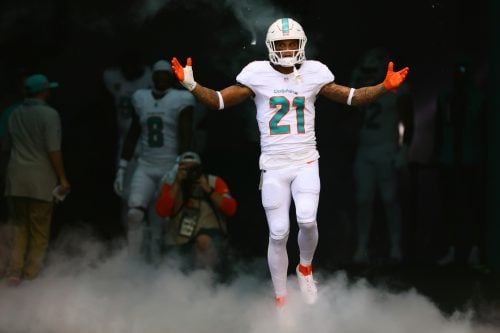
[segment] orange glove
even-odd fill
[[[384,87],[388,90],[394,93],[398,92],[397,91],[397,88],[403,83],[409,71],[409,67],[406,67],[401,70],[397,72],[394,72],[393,69],[394,65],[392,61],[390,63],[389,61],[386,77],[383,83],[384,83]]]
[[[193,76],[192,65],[192,59],[188,56],[186,67],[182,67],[182,66],[179,62],[175,56],[171,62],[173,71],[175,75],[181,84],[187,89],[191,91],[196,87],[196,83]]]

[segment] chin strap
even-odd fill
[[[293,69],[294,79],[299,82],[303,81],[302,80],[302,77],[298,70],[297,69],[297,68],[294,64]]]

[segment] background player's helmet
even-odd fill
[[[376,47],[368,50],[361,58],[356,70],[355,86],[357,87],[376,84],[384,80],[387,70],[387,65],[390,59],[389,52],[384,48],[380,47]]]
[[[281,18],[274,22],[269,28],[266,37],[266,45],[268,49],[270,61],[274,64],[286,67],[290,67],[302,63],[305,59],[305,47],[307,39],[302,27],[298,22],[290,18]],[[281,51],[276,51],[275,42],[281,40],[288,40],[290,39],[295,39],[299,40],[299,48],[292,53],[295,54],[291,57],[281,57]],[[286,51],[290,52],[291,50]]]
[[[153,66],[153,72],[160,71],[165,71],[172,72],[172,70],[171,66],[169,62],[165,60],[158,60]]]

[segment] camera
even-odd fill
[[[190,167],[186,170],[187,174],[186,180],[190,182],[196,182],[200,177],[203,174],[202,167],[200,164],[196,164]]]

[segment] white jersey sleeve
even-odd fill
[[[237,75],[236,80],[237,82],[250,88],[256,84],[255,80],[258,76],[259,69],[261,66],[260,62],[254,61],[249,64],[243,68],[241,72]]]

